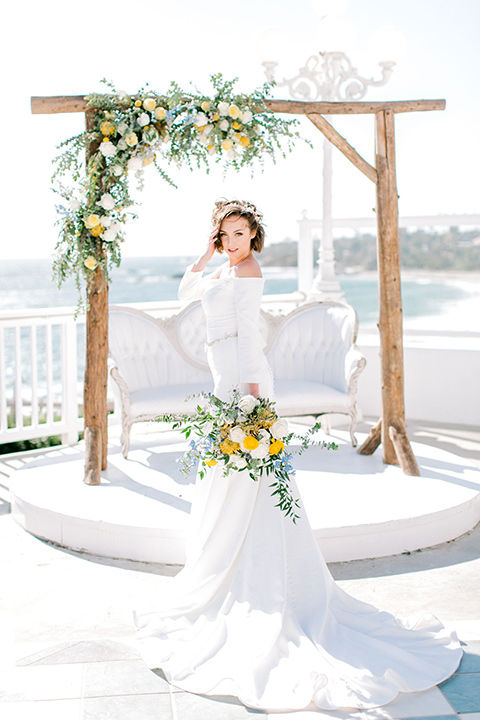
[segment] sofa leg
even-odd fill
[[[122,426],[122,431],[121,435],[120,440],[122,447],[122,453],[124,458],[127,459],[129,450],[131,425],[126,424]]]
[[[355,415],[351,415],[350,430],[350,435],[353,448],[357,446],[357,440],[355,435],[356,423],[356,413]]]
[[[323,414],[321,422],[321,426],[323,430],[326,435],[330,435],[331,433],[331,423],[330,418],[327,414]]]

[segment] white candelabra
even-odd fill
[[[278,80],[275,76],[275,70],[282,55],[285,40],[280,30],[273,28],[265,31],[260,38],[259,52],[268,82],[275,82],[275,87],[287,87],[292,99],[303,101],[346,101],[359,100],[365,96],[369,87],[378,87],[386,84],[390,78],[396,61],[403,50],[405,42],[402,34],[393,28],[383,28],[372,34],[371,43],[381,70],[380,79],[369,78],[361,76],[341,47],[350,44],[356,32],[353,24],[347,17],[325,14],[330,4],[324,0],[318,0],[314,2],[323,18],[320,25],[319,41],[323,49],[316,55],[310,56],[304,66],[300,68],[297,75],[289,79]],[[309,292],[309,300],[336,300],[344,296],[335,273],[332,225],[332,144],[325,138],[323,144],[323,201],[322,228],[318,260],[318,271]],[[303,249],[298,254],[305,258],[309,253]]]

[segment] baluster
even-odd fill
[[[37,427],[39,423],[38,392],[38,388],[37,343],[37,326],[32,324],[30,328],[31,348],[31,389],[32,393],[31,398],[32,405],[31,410],[32,427]]]
[[[15,429],[23,429],[23,414],[22,391],[22,369],[21,346],[21,338],[20,333],[21,329],[18,324],[15,328],[14,353],[15,363]]]
[[[7,411],[6,378],[5,359],[5,339],[4,328],[0,326],[0,428],[1,432],[6,432],[8,428]]]
[[[47,390],[46,405],[46,419],[47,425],[51,425],[54,421],[53,402],[53,381],[52,358],[52,327],[51,323],[47,323],[46,328],[45,346],[46,352],[46,386]]]

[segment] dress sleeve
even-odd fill
[[[264,284],[263,278],[236,278],[234,282],[235,306],[237,318],[238,340],[239,380],[242,383],[255,383],[260,382],[263,365],[263,349],[266,344],[261,334],[259,325],[260,319],[260,307]]]
[[[202,292],[202,287],[204,283],[203,271],[195,272],[192,271],[193,263],[189,266],[188,266],[178,288],[178,298],[181,300],[188,300],[192,301],[200,299]]]

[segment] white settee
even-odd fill
[[[204,350],[206,335],[205,318],[201,304],[195,301],[177,315],[157,320],[146,313],[127,307],[111,306],[109,316],[109,348],[111,375],[118,388],[121,402],[122,448],[124,456],[128,456],[130,431],[133,423],[154,419],[164,413],[187,412],[188,406],[183,399],[188,395],[214,389]],[[351,306],[334,302],[317,302],[302,305],[286,315],[274,315],[261,310],[261,329],[267,343],[265,350],[274,375],[276,408],[280,416],[324,415],[330,413],[349,414],[352,444],[356,446],[355,431],[357,413],[356,396],[358,376],[365,366],[365,359],[355,344],[358,327],[357,315]]]

